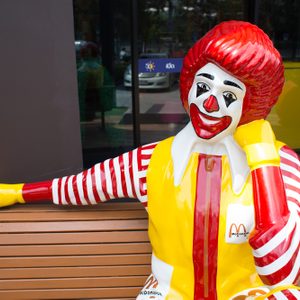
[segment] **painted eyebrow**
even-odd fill
[[[226,85],[232,86],[240,89],[243,90],[239,85],[234,82],[227,80],[226,79],[223,83]]]
[[[199,73],[201,74],[197,74],[197,76],[202,76],[207,78],[211,80],[214,80],[214,76],[210,74],[206,73]]]

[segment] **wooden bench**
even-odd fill
[[[31,205],[19,205],[0,210],[0,299],[124,299],[135,299],[150,272],[151,248],[148,240],[147,229],[148,225],[147,214],[140,203],[106,203],[97,206],[89,207],[59,207],[47,204]]]

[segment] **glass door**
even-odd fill
[[[124,77],[128,72],[131,51],[130,44],[130,20],[127,16],[131,13],[128,1],[116,0],[109,1],[97,0],[73,0],[74,14],[75,44],[77,62],[78,90],[84,167],[86,168],[109,157],[114,156],[133,148],[133,133],[132,118],[126,116],[131,109],[132,96],[131,89],[124,85]]]

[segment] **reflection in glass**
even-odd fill
[[[245,19],[245,12],[244,1],[216,1],[181,0],[153,1],[139,1],[139,47],[141,58],[147,55],[151,58],[158,53],[165,53],[166,57],[177,58],[182,58],[190,47],[211,28],[218,23],[224,20],[235,19]],[[141,138],[142,144],[160,140],[175,134],[185,126],[188,121],[188,117],[181,104],[178,86],[179,73],[169,73],[165,76],[170,79],[168,85],[160,88],[152,82],[158,80],[157,73],[139,73],[140,101]],[[152,76],[151,82],[149,76]],[[124,83],[130,85],[130,82]]]
[[[75,44],[77,63],[78,90],[80,113],[84,167],[88,167],[93,164],[126,151],[133,148],[132,118],[127,119],[126,122],[122,121],[126,112],[131,110],[131,91],[124,88],[123,83],[124,72],[130,63],[130,26],[128,18],[129,8],[127,1],[73,0],[74,12]]]
[[[285,83],[283,91],[276,106],[272,110],[268,118],[271,123],[276,135],[278,139],[286,143],[291,147],[299,151],[300,149],[300,141],[298,128],[300,127],[300,120],[299,116],[300,106],[299,98],[300,94],[300,24],[299,16],[300,12],[300,2],[284,0],[278,1],[265,0],[259,2],[257,20],[260,27],[266,31],[281,54],[283,58],[285,67]]]
[[[77,62],[83,151],[85,166],[119,154],[133,148],[131,51],[130,10],[131,0],[73,0],[74,8],[75,43]],[[189,48],[213,26],[225,20],[252,20],[268,33],[285,60],[286,72],[286,85],[278,104],[273,110],[269,118],[278,137],[293,147],[300,149],[300,140],[296,131],[300,125],[297,113],[300,109],[298,100],[300,92],[300,69],[299,65],[300,49],[300,22],[298,17],[300,13],[300,1],[275,0],[256,1],[232,0],[138,0],[138,46],[140,59],[153,58],[183,58]],[[175,134],[184,127],[188,121],[188,117],[181,104],[178,86],[179,73],[164,71],[158,71],[151,65],[152,72],[139,72],[139,83],[141,144],[144,144],[160,140]],[[93,45],[85,54],[84,46]]]

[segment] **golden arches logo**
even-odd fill
[[[235,236],[237,237],[242,236],[246,237],[249,232],[247,232],[246,226],[243,224],[241,224],[237,225],[236,223],[232,223],[229,230],[229,238],[233,237],[231,236]],[[235,232],[234,230],[235,228]]]
[[[157,280],[153,275],[152,273],[149,278],[147,280],[144,287],[145,289],[156,288],[157,288],[158,284],[158,281]]]

